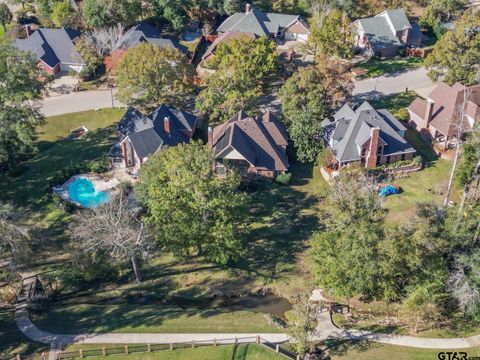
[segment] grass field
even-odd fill
[[[377,77],[385,75],[396,75],[407,71],[413,69],[423,66],[423,59],[414,57],[397,57],[390,59],[380,59],[382,60],[371,59],[357,64],[353,67],[363,69],[366,73],[363,78]]]
[[[215,347],[210,346],[193,349],[181,349],[169,351],[163,351],[148,353],[144,353],[124,355],[116,355],[112,358],[119,360],[207,360],[269,360],[286,359],[280,355],[278,355],[272,350],[270,350],[260,345],[252,344],[244,344],[236,347],[232,345],[219,346]],[[67,348],[63,351],[76,351],[80,348],[86,347],[78,344]],[[98,349],[102,347],[109,348],[109,345],[93,345],[88,348]],[[88,357],[88,359],[96,360],[105,359],[105,357]],[[119,345],[111,345],[112,348]]]
[[[329,352],[332,360],[383,360],[387,359],[394,360],[430,360],[439,359],[438,355],[443,349],[419,349],[407,347],[382,344],[364,341],[356,342],[348,341],[350,342],[338,342],[332,345]],[[473,348],[469,349],[443,350],[444,351],[457,351],[457,358],[461,358],[458,352],[462,351],[467,353],[467,358],[480,355],[480,348]]]
[[[155,305],[134,305],[125,304],[121,305],[74,305],[50,308],[47,312],[40,315],[33,316],[32,319],[37,326],[47,331],[59,333],[101,333],[106,332],[129,333],[135,332],[142,333],[150,332],[161,333],[230,333],[235,332],[242,333],[257,333],[280,332],[278,328],[271,326],[262,314],[245,311],[224,312],[219,310],[201,310],[197,309],[185,310],[178,307]]]

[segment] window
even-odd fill
[[[378,146],[377,149],[377,155],[381,155],[383,152],[383,146]]]
[[[386,158],[386,162],[388,165],[391,161],[391,156],[387,156]]]
[[[376,159],[376,166],[379,166],[380,164],[381,158],[379,155]]]
[[[404,152],[401,156],[401,161],[404,161],[406,159],[406,155]]]

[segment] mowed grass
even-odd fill
[[[377,77],[385,75],[396,75],[405,72],[409,70],[418,68],[423,66],[423,59],[415,57],[397,57],[390,59],[380,59],[382,60],[373,59],[356,64],[355,68],[363,69],[366,73],[363,78]]]
[[[132,305],[128,304],[116,305],[91,305],[83,304],[53,307],[44,313],[32,316],[34,323],[43,330],[55,333],[66,333],[70,334],[85,333],[103,333],[107,332],[124,333],[251,333],[265,333],[280,332],[279,329],[269,324],[263,314],[246,311],[234,311],[230,312],[213,309],[201,310],[197,309],[185,310],[175,306],[151,305]]]
[[[198,360],[269,360],[286,359],[272,350],[266,348],[261,345],[253,344],[244,344],[236,347],[233,345],[225,345],[215,347],[211,346],[192,349],[175,349],[171,351],[163,351],[148,353],[143,353],[124,355],[115,355],[113,359],[122,360]],[[103,347],[107,348],[116,347],[120,345],[93,345],[86,348],[89,349],[100,349]],[[85,349],[85,346],[80,345],[76,345],[67,348],[63,351],[77,351],[81,348]],[[87,357],[93,360],[105,359],[105,357]]]
[[[416,92],[412,91],[408,91],[404,92],[379,98],[377,101],[370,101],[370,104],[376,109],[385,109],[389,110],[393,115],[402,108],[405,108],[409,106],[417,96]]]
[[[36,220],[42,221],[50,217],[54,218],[59,215],[58,211],[52,207],[45,195],[48,191],[49,179],[64,168],[82,161],[93,160],[105,156],[116,138],[116,124],[126,110],[120,109],[106,109],[97,111],[88,111],[46,118],[46,124],[38,130],[38,140],[36,144],[38,148],[38,153],[28,160],[18,165],[18,176],[0,175],[0,186],[2,190],[0,199],[4,201],[10,201],[28,211],[32,211]],[[91,131],[84,138],[73,140],[64,140],[71,130],[83,125]]]

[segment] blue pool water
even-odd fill
[[[188,42],[196,40],[200,35],[198,32],[187,32],[182,36],[183,40],[188,41]]]
[[[92,182],[88,179],[83,177],[79,177],[73,182],[69,186],[68,191],[70,199],[78,203],[82,206],[88,208],[94,208],[100,205],[109,201],[109,197],[108,193],[96,190]]]

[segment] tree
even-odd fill
[[[227,15],[231,15],[237,12],[239,12],[243,10],[242,8],[243,2],[244,1],[238,0],[224,0],[223,10]]]
[[[85,61],[86,65],[79,74],[84,79],[89,79],[96,75],[98,67],[102,64],[102,58],[98,54],[95,48],[92,43],[88,41],[86,37],[82,37],[76,42],[75,47],[83,60]]]
[[[120,44],[123,34],[123,29],[121,25],[117,25],[108,28],[94,29],[89,32],[85,33],[82,37],[86,46],[94,50],[99,57],[104,57],[110,55],[113,51],[117,49]]]
[[[199,110],[209,114],[210,119],[214,121],[222,121],[229,118],[242,109],[250,113],[254,112],[259,97],[264,94],[264,85],[277,71],[279,66],[275,43],[265,37],[252,39],[247,36],[241,36],[220,44],[217,48],[215,55],[206,65],[216,72],[205,78],[206,88],[201,91],[197,99],[196,105]]]
[[[105,204],[96,208],[79,211],[75,216],[75,219],[71,226],[71,231],[72,237],[80,243],[82,248],[85,252],[93,254],[97,251],[103,251],[113,259],[120,261],[130,261],[136,278],[137,282],[141,282],[141,275],[138,263],[139,258],[146,259],[148,256],[153,246],[152,237],[144,230],[144,226],[134,210],[129,203],[126,192],[122,189],[119,194]]]
[[[315,59],[320,54],[320,60],[333,56],[344,58],[351,58],[353,54],[353,35],[350,24],[350,20],[347,14],[337,9],[334,9],[326,12],[317,12],[310,18],[309,23],[311,32],[308,41],[310,45],[314,50]]]
[[[315,309],[310,302],[307,294],[303,294],[295,297],[293,302],[292,311],[287,313],[287,331],[295,341],[294,344],[296,354],[304,355],[308,351],[309,345],[308,347],[309,342],[308,338],[311,332],[315,330],[317,323]]]
[[[321,218],[324,228],[314,234],[311,246],[310,257],[312,261],[312,270],[319,284],[330,290],[333,294],[350,298],[357,294],[371,298],[377,298],[381,293],[381,272],[378,264],[379,256],[379,244],[384,236],[384,228],[385,210],[373,185],[363,176],[362,176],[359,168],[348,171],[344,170],[340,176],[334,180],[331,190],[327,196]]]
[[[150,227],[160,246],[183,258],[190,256],[193,249],[210,261],[223,265],[240,257],[244,253],[240,232],[245,220],[245,195],[238,191],[240,180],[236,174],[228,172],[225,177],[217,177],[212,170],[213,154],[200,141],[168,148],[150,157],[140,171],[140,180],[136,187],[138,198],[148,211],[145,220]]]
[[[445,33],[436,44],[432,53],[427,56],[425,63],[429,76],[434,80],[444,76],[444,81],[450,84],[457,82],[461,82],[465,85],[472,85],[479,81],[479,71],[478,64],[480,61],[480,33],[477,31],[480,26],[480,18],[478,10],[471,9],[466,11],[459,21],[456,24],[455,28]]]
[[[142,13],[142,4],[140,0],[84,0],[81,9],[83,19],[86,25],[92,28],[96,28],[111,27],[120,24],[126,26],[134,23]]]
[[[73,16],[75,16],[75,12],[71,6],[68,0],[65,0],[57,2],[53,5],[51,16],[51,20],[56,27],[60,27],[64,26],[69,25],[72,21]]]
[[[4,3],[0,3],[0,23],[4,29],[6,29],[6,25],[12,21],[13,17],[12,13],[10,11],[8,6]]]
[[[93,28],[99,28],[109,26],[111,21],[109,17],[109,11],[108,6],[106,1],[100,0],[84,0],[81,7],[82,18],[86,25]]]
[[[314,162],[323,148],[323,143],[321,137],[321,128],[318,119],[312,111],[306,110],[300,110],[290,119],[289,134],[294,143],[297,158],[301,162]]]
[[[190,93],[192,88],[191,83],[191,66],[187,63],[187,59],[179,50],[168,47],[159,47],[153,44],[144,43],[137,46],[129,50],[121,60],[116,69],[117,82],[119,99],[123,102],[129,105],[138,106],[147,109],[155,108],[160,103],[166,103],[172,105],[182,104],[184,100],[184,96]]]
[[[36,61],[31,55],[22,52],[12,46],[5,44],[0,44],[0,86],[0,169],[5,169],[10,167],[33,150],[37,127],[44,123],[44,118],[35,106],[35,102],[41,98],[43,88],[43,84],[38,78],[38,73],[36,67]]]

